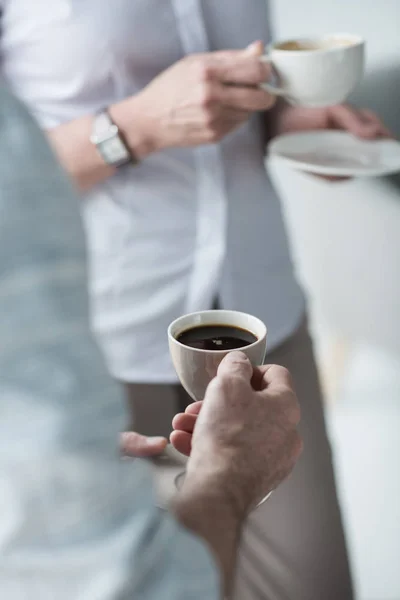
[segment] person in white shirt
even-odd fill
[[[295,474],[248,522],[239,563],[238,598],[292,598],[310,600],[352,599],[351,582],[315,363],[305,319],[305,299],[294,275],[279,202],[264,168],[265,138],[279,131],[330,127],[343,128],[366,138],[388,134],[376,115],[342,106],[312,111],[285,107],[266,113],[275,101],[257,85],[270,75],[258,57],[270,37],[268,9],[265,0],[56,0],[2,0],[0,53],[2,75],[46,130],[62,163],[84,194],[82,205],[89,250],[92,323],[112,374],[125,385],[139,433],[167,435],[177,402],[183,408],[188,402],[177,381],[168,353],[166,327],[178,315],[218,305],[255,314],[268,324],[269,361],[282,364],[291,369],[303,409],[302,431],[306,448]],[[265,579],[266,568],[275,578]]]

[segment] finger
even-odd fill
[[[215,126],[219,139],[221,139],[238,128],[249,119],[251,113],[243,110],[238,110],[223,106],[222,106],[219,113],[218,120]]]
[[[290,373],[286,368],[275,365],[267,365],[260,368],[263,374],[261,389],[260,394],[270,401],[273,397],[281,403],[286,403],[287,407],[287,415],[293,425],[298,426],[301,417],[300,408],[294,389],[292,378]]]
[[[359,118],[366,132],[365,137],[373,139],[377,138],[382,137],[387,134],[384,133],[385,127],[383,123],[379,117],[372,111],[368,109],[358,109],[357,111]]]
[[[261,390],[267,389],[272,390],[277,387],[281,388],[283,387],[293,389],[293,381],[290,372],[284,367],[277,365],[265,365],[258,368],[262,375]]]
[[[170,442],[178,452],[187,456],[190,456],[191,450],[192,438],[191,434],[183,431],[173,431],[170,436]]]
[[[120,439],[120,444],[122,453],[127,456],[138,457],[149,457],[161,454],[167,446],[167,439],[162,437],[149,437],[141,435],[135,432],[126,432],[121,434]]]
[[[276,97],[261,89],[257,88],[232,86],[233,85],[223,85],[219,92],[219,100],[222,105],[227,107],[249,112],[262,111],[268,110],[276,103]]]
[[[197,420],[197,415],[182,413],[175,416],[172,422],[172,426],[174,430],[178,430],[185,431],[192,434]]]
[[[275,365],[262,365],[264,366],[255,367],[253,370],[253,376],[251,382],[252,387],[256,391],[260,391],[268,387],[268,383],[266,374],[271,370],[271,366],[275,368]],[[289,372],[288,379],[291,382],[291,377]],[[284,367],[277,367],[278,370]]]
[[[253,375],[251,380],[251,384],[254,390],[256,391],[260,391],[263,387],[263,381],[264,371],[262,367],[255,367],[253,370]]]
[[[185,410],[185,413],[189,414],[198,415],[201,409],[203,403],[202,401],[198,401],[197,402],[193,402],[193,403],[188,405]]]
[[[242,116],[235,119],[228,117],[223,116],[220,120],[217,127],[217,140],[223,139],[228,135],[240,128],[249,118],[249,113],[245,113],[243,110]]]
[[[366,119],[361,112],[348,105],[340,105],[330,108],[330,121],[334,128],[345,130],[358,137],[366,139],[374,139],[381,136],[380,129],[381,126],[378,119]]]
[[[243,123],[248,119],[247,119],[235,120],[237,121],[223,119],[219,124],[217,131],[217,141],[223,139],[228,135],[232,133],[241,127]]]
[[[255,56],[260,57],[264,54],[264,45],[262,41],[259,40],[249,44],[245,50],[246,54]]]
[[[231,108],[223,105],[222,110],[221,118],[228,124],[232,124],[245,122],[251,115],[251,112],[246,110]]]
[[[244,50],[236,51],[227,51],[215,52],[210,60],[210,69],[212,77],[218,81],[240,85],[257,86],[267,81],[271,75],[271,69],[270,65],[260,60],[260,55],[255,53],[251,47]]]
[[[216,380],[223,377],[232,378],[239,378],[247,382],[251,381],[253,374],[253,368],[250,361],[244,353],[235,351],[226,355],[219,366]]]
[[[372,110],[368,109],[360,109],[359,111],[366,121],[377,123],[381,137],[388,137],[395,138],[394,134],[387,128],[383,122]]]

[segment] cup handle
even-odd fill
[[[282,88],[274,86],[266,82],[261,84],[260,83],[260,87],[269,93],[276,96],[285,96],[286,94],[285,90]],[[263,63],[269,64],[273,66],[273,62],[271,58],[267,55],[263,55],[260,59]]]

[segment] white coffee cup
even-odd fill
[[[268,83],[262,84],[262,88],[272,94],[285,97],[290,103],[308,107],[322,107],[334,105],[343,102],[353,90],[362,78],[364,67],[364,56],[365,42],[360,36],[347,34],[334,34],[321,37],[305,38],[276,43],[266,48],[266,54],[260,59],[264,62],[271,64],[279,80],[279,88]]]
[[[243,352],[255,367],[263,364],[266,352],[267,329],[264,323],[254,316],[241,312],[226,310],[208,310],[185,315],[172,322],[168,329],[169,348],[174,366],[181,383],[193,400],[203,400],[208,385],[217,373],[218,367],[223,358],[233,350],[207,350],[195,348],[183,344],[176,339],[184,332],[195,327],[209,325],[227,325],[244,329],[252,333],[257,339],[254,343],[237,349]]]

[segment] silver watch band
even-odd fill
[[[107,110],[103,110],[95,116],[93,124],[93,130],[90,140],[96,147],[106,164],[116,167],[120,167],[127,164],[134,164],[137,162],[132,155],[124,141],[117,126],[112,120]]]

